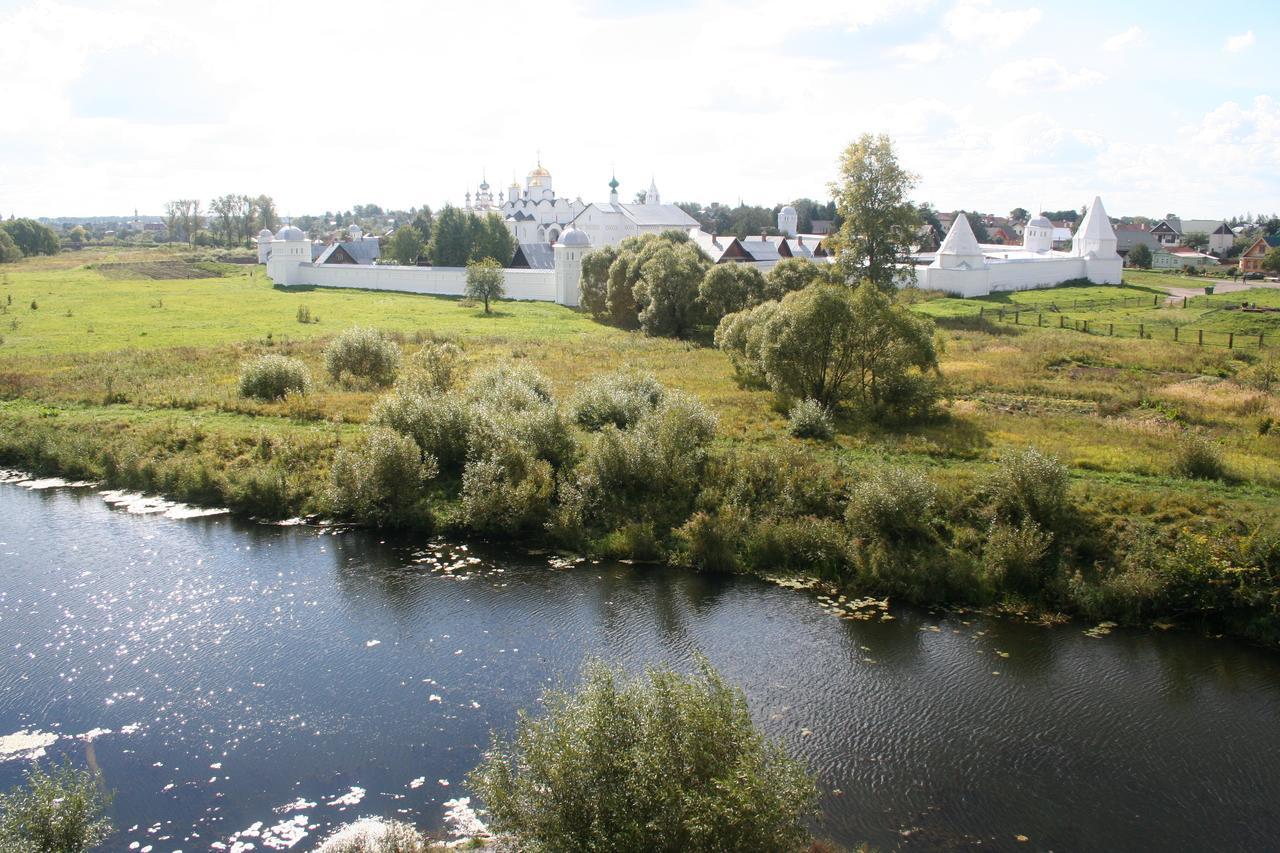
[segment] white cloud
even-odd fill
[[[1103,45],[1105,50],[1111,52],[1115,52],[1129,45],[1136,43],[1142,39],[1143,31],[1141,27],[1134,25],[1125,30],[1110,37],[1104,41]]]
[[[1101,72],[1087,68],[1069,69],[1054,60],[1046,57],[1004,64],[995,69],[988,79],[988,84],[997,91],[1005,94],[1034,96],[1039,93],[1074,91],[1100,82],[1106,79]]]
[[[1021,9],[1004,9],[993,6],[993,0],[960,0],[944,15],[944,26],[951,35],[959,41],[1003,48],[1016,44],[1042,19],[1043,13],[1036,7]]]
[[[920,41],[896,46],[886,50],[886,55],[900,60],[907,64],[927,64],[935,61],[943,56],[947,51],[946,45],[942,39],[935,35]]]
[[[1254,31],[1250,30],[1242,34],[1229,37],[1225,40],[1224,49],[1230,53],[1239,53],[1248,49],[1254,45],[1255,41]]]

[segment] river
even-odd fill
[[[585,656],[598,656],[634,671],[656,661],[687,669],[699,651],[746,692],[757,723],[816,771],[823,791],[817,833],[847,845],[867,840],[881,849],[1141,850],[1273,849],[1280,834],[1280,655],[1239,644],[1184,634],[1119,629],[1093,637],[1078,623],[1045,628],[981,616],[890,607],[891,619],[840,619],[811,594],[745,578],[700,576],[661,568],[560,561],[524,550],[486,551],[441,541],[405,542],[366,533],[252,524],[223,515],[177,519],[108,504],[93,488],[33,488],[0,484],[0,738],[0,787],[16,784],[34,751],[96,765],[116,794],[111,850],[281,849],[308,850],[333,826],[367,813],[394,816],[442,831],[446,802],[468,794],[464,780],[493,731],[510,732],[518,708],[534,708],[542,687],[574,679]]]

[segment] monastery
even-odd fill
[[[579,304],[581,259],[591,248],[615,245],[632,236],[683,230],[713,263],[749,263],[766,272],[783,259],[800,257],[823,264],[834,260],[825,245],[829,235],[799,234],[797,210],[788,204],[778,212],[777,234],[739,238],[713,235],[700,229],[699,222],[675,204],[663,204],[654,180],[638,205],[620,202],[616,176],[610,179],[608,201],[590,204],[555,196],[551,173],[539,163],[528,175],[523,189],[515,182],[495,199],[483,178],[475,195],[467,191],[465,209],[478,215],[498,212],[517,239],[518,249],[504,272],[507,298],[555,302],[575,307]],[[957,215],[937,252],[915,255],[912,266],[918,286],[969,297],[998,292],[1052,287],[1067,281],[1086,279],[1099,284],[1118,284],[1123,262],[1117,252],[1117,238],[1099,198],[1095,198],[1066,251],[1054,250],[1054,225],[1041,213],[1024,228],[1022,247],[978,244],[966,215]],[[299,229],[289,224],[274,235],[266,229],[258,236],[259,258],[276,284],[385,290],[441,295],[463,295],[466,281],[466,268],[378,265],[378,241],[351,225],[347,240],[327,246],[314,243]]]

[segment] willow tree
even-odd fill
[[[921,216],[909,197],[919,178],[900,166],[889,136],[865,134],[845,149],[840,159],[840,177],[829,185],[843,221],[836,239],[837,258],[850,281],[869,280],[882,289],[891,289],[914,275],[909,262],[910,250],[916,239]]]

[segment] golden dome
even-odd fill
[[[529,173],[528,177],[530,178],[551,177],[550,172],[548,171],[539,164],[536,168]]]

